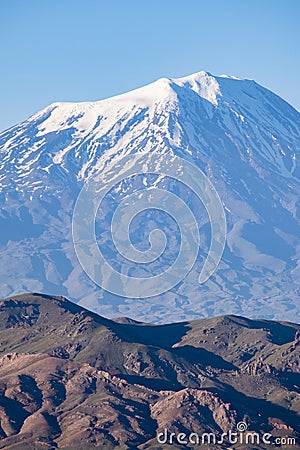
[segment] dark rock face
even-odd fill
[[[299,438],[299,406],[300,362],[299,341],[300,325],[289,323],[251,320],[235,316],[226,316],[210,319],[164,325],[151,325],[127,319],[112,321],[87,311],[63,298],[34,294],[28,294],[0,301],[0,448],[21,449],[39,449],[50,448],[81,449],[98,448],[162,448],[155,436],[166,429],[171,433],[214,433],[218,436],[236,429],[238,422],[244,421],[252,432],[272,434],[272,439],[279,437]],[[208,448],[224,449],[231,446],[226,443]],[[234,448],[254,448],[243,444]],[[187,448],[181,445],[174,443],[173,448]],[[261,443],[257,448],[270,448]],[[285,448],[300,448],[295,445]]]

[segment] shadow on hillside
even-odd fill
[[[111,323],[110,327],[119,337],[128,342],[133,342],[142,344],[155,346],[169,350],[171,349],[173,345],[181,341],[183,336],[192,328],[188,322],[182,322],[180,323],[161,325],[156,325],[140,324],[142,325],[133,324]]]

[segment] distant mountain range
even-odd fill
[[[62,294],[88,308],[109,317],[126,316],[149,322],[168,322],[226,314],[231,314],[299,322],[300,228],[299,213],[300,177],[300,113],[276,95],[253,81],[224,76],[216,77],[204,71],[179,79],[162,79],[134,91],[102,101],[86,103],[55,103],[21,123],[0,134],[0,248],[1,254],[0,293],[2,297],[30,291],[46,292],[55,295]],[[157,167],[171,153],[191,162],[205,173],[217,190],[226,211],[228,226],[227,245],[219,268],[206,284],[199,286],[197,281],[209,244],[210,230],[208,217],[203,206],[179,186],[173,188],[168,180],[146,176],[123,184],[113,194],[99,214],[97,225],[101,244],[111,254],[111,237],[106,233],[113,208],[121,196],[125,197],[144,186],[156,186],[179,191],[194,213],[199,225],[202,248],[194,268],[178,286],[161,296],[143,300],[123,298],[110,294],[96,286],[86,275],[77,260],[72,241],[71,222],[75,201],[84,182],[114,161],[141,151],[157,154]],[[169,235],[177,235],[166,217],[154,215],[132,225],[132,233],[137,244],[141,243],[155,222]],[[175,256],[177,243],[176,238],[169,250],[170,260]],[[124,261],[116,257],[120,270],[129,270]]]
[[[221,316],[216,318],[162,325],[147,324],[124,318],[109,320],[88,311],[62,297],[54,297],[38,294],[26,294],[1,300],[0,306],[0,448],[19,450],[64,449],[114,448],[127,449],[159,449],[166,448],[158,443],[156,435],[167,429],[169,433],[214,433],[219,439],[222,433],[236,432],[243,422],[250,433],[267,434],[270,444],[248,445],[237,443],[235,449],[266,449],[275,444],[275,438],[299,439],[300,326],[292,323],[248,319],[236,316]],[[218,449],[233,448],[227,441],[220,445],[207,445],[200,448]],[[284,445],[288,449],[300,448],[296,445]],[[172,448],[187,448],[175,443]]]

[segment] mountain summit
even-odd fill
[[[204,71],[179,79],[161,79],[149,85],[112,98],[95,102],[53,104],[21,123],[0,134],[1,174],[0,182],[1,224],[1,295],[6,296],[27,291],[38,291],[65,295],[72,299],[79,299],[83,306],[107,316],[130,316],[139,320],[161,322],[189,319],[228,313],[265,318],[299,321],[299,269],[300,230],[299,211],[300,177],[300,113],[278,96],[253,81],[223,75],[218,78]],[[197,279],[209,241],[210,232],[209,219],[202,205],[179,186],[178,191],[197,217],[203,248],[195,267],[183,281],[171,291],[156,298],[137,301],[114,296],[100,289],[86,276],[77,260],[72,243],[71,224],[74,205],[83,183],[95,173],[99,173],[114,160],[140,151],[156,152],[158,168],[168,153],[174,154],[191,162],[205,173],[219,194],[227,215],[228,231],[226,248],[219,268],[206,284],[199,286]],[[102,245],[111,259],[111,239],[106,232],[112,207],[118,203],[118,188],[99,213],[96,232]],[[164,217],[154,216],[133,225],[132,232],[137,244],[141,246],[154,221],[172,236],[175,227]],[[145,176],[142,180],[130,180],[119,188],[123,198],[141,186],[166,187],[166,181]],[[177,239],[170,247],[169,262],[174,257]],[[117,258],[115,263],[125,270],[121,261]]]

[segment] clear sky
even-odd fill
[[[26,118],[33,113],[55,101],[77,101],[98,100],[133,89],[162,77],[178,77],[202,70],[218,75],[223,73],[253,79],[279,94],[299,110],[300,106],[300,25],[300,0],[294,0],[134,0],[0,0],[0,43],[1,57],[0,84],[1,99],[0,108],[0,131]]]

